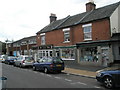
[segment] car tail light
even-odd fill
[[[52,69],[53,65],[53,64],[51,64],[50,66]]]
[[[25,63],[25,60],[23,60],[22,63]]]

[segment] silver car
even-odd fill
[[[14,61],[14,66],[18,66],[22,68],[22,67],[31,66],[33,65],[34,61],[33,57],[32,57],[25,55],[21,55],[23,56],[20,56],[17,58],[18,59]]]

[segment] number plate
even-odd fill
[[[57,67],[61,67],[63,65],[56,65]]]

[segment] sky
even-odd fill
[[[43,28],[50,23],[49,17],[51,13],[57,14],[56,15],[58,20],[64,18],[69,15],[75,15],[86,11],[86,9],[85,4],[90,0],[0,0],[0,41],[5,42],[7,39],[11,41],[13,40],[15,41],[21,39],[25,37],[34,36],[39,31]],[[96,8],[102,7],[113,3],[119,2],[119,0],[94,0],[95,5],[96,3]]]

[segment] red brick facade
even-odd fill
[[[54,44],[52,45],[57,46],[65,46],[74,45],[79,42],[84,42],[84,35],[82,25],[83,25],[85,24],[81,24],[79,25],[78,25],[70,27],[70,42],[68,43],[64,43],[64,33],[62,29],[56,30],[49,32],[48,31],[45,35],[45,39],[46,45]],[[96,21],[92,22],[89,23],[92,23],[92,41],[103,40],[109,40],[110,38],[110,26],[109,21],[108,19],[105,19]],[[41,44],[41,40],[40,35],[37,35],[37,45],[40,46]],[[87,22],[86,24],[88,24]]]

